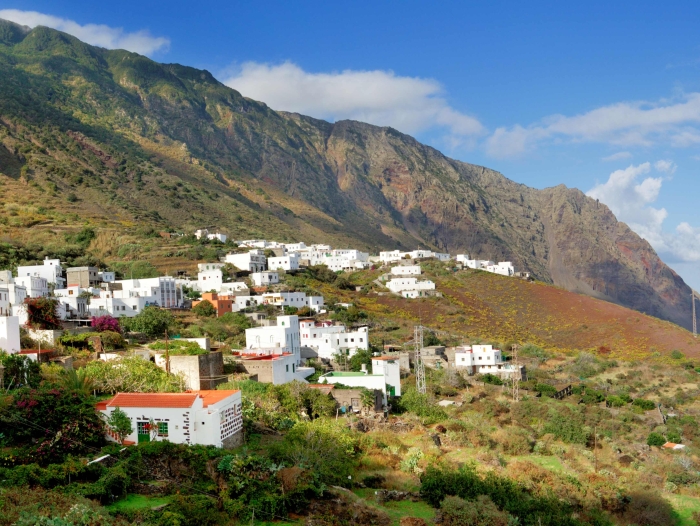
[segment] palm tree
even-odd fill
[[[86,373],[84,369],[76,370],[72,369],[65,372],[61,379],[61,383],[64,388],[68,390],[81,392],[86,395],[90,395],[94,386],[94,382]]]

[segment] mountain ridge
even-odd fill
[[[61,196],[74,195],[99,218],[189,230],[213,223],[237,237],[267,237],[354,245],[370,251],[423,246],[485,259],[508,260],[543,281],[624,305],[689,327],[690,323],[690,289],[677,274],[660,260],[650,245],[617,220],[607,206],[562,185],[537,191],[490,169],[455,160],[395,129],[346,120],[332,123],[294,113],[276,111],[223,85],[210,72],[176,64],[161,64],[129,51],[99,49],[53,29],[38,27],[27,32],[19,25],[0,21],[0,171],[9,176],[8,184],[35,184],[68,209]]]

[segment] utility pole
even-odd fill
[[[598,471],[598,464],[597,443],[597,426],[595,426],[594,429],[594,470],[596,474]]]
[[[166,369],[166,373],[170,373],[169,349],[168,342],[168,332],[166,328],[165,333],[165,351]]]
[[[692,319],[693,327],[693,335],[696,339],[697,337],[697,328],[696,311],[695,302],[696,296],[696,292],[692,289],[691,288],[692,308],[692,313],[693,321]]]
[[[512,348],[513,353],[512,364],[513,369],[512,378],[512,399],[515,401],[519,401],[519,393],[520,373],[520,369],[518,361],[518,345],[514,344]]]
[[[416,388],[419,393],[424,394],[426,393],[425,366],[421,353],[423,345],[423,329],[422,325],[414,327],[415,364],[416,384]]]

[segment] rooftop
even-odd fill
[[[199,395],[203,400],[203,406],[206,407],[216,404],[229,397],[239,392],[239,390],[202,390],[198,391],[192,391]]]
[[[332,371],[322,376],[327,377],[357,377],[366,376],[368,375],[363,372],[346,372]]]
[[[189,392],[191,393],[118,393],[110,400],[106,402],[106,407],[152,407],[175,408],[191,408],[198,396],[198,394]]]

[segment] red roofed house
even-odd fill
[[[148,442],[152,440],[167,440],[174,443],[208,445],[229,448],[239,445],[242,440],[241,392],[237,390],[202,390],[182,393],[118,393],[111,399],[97,404],[97,409],[107,418],[115,408],[119,408],[131,418],[133,433],[126,437],[125,442],[137,443]],[[117,441],[117,437],[108,431],[108,440]]]

